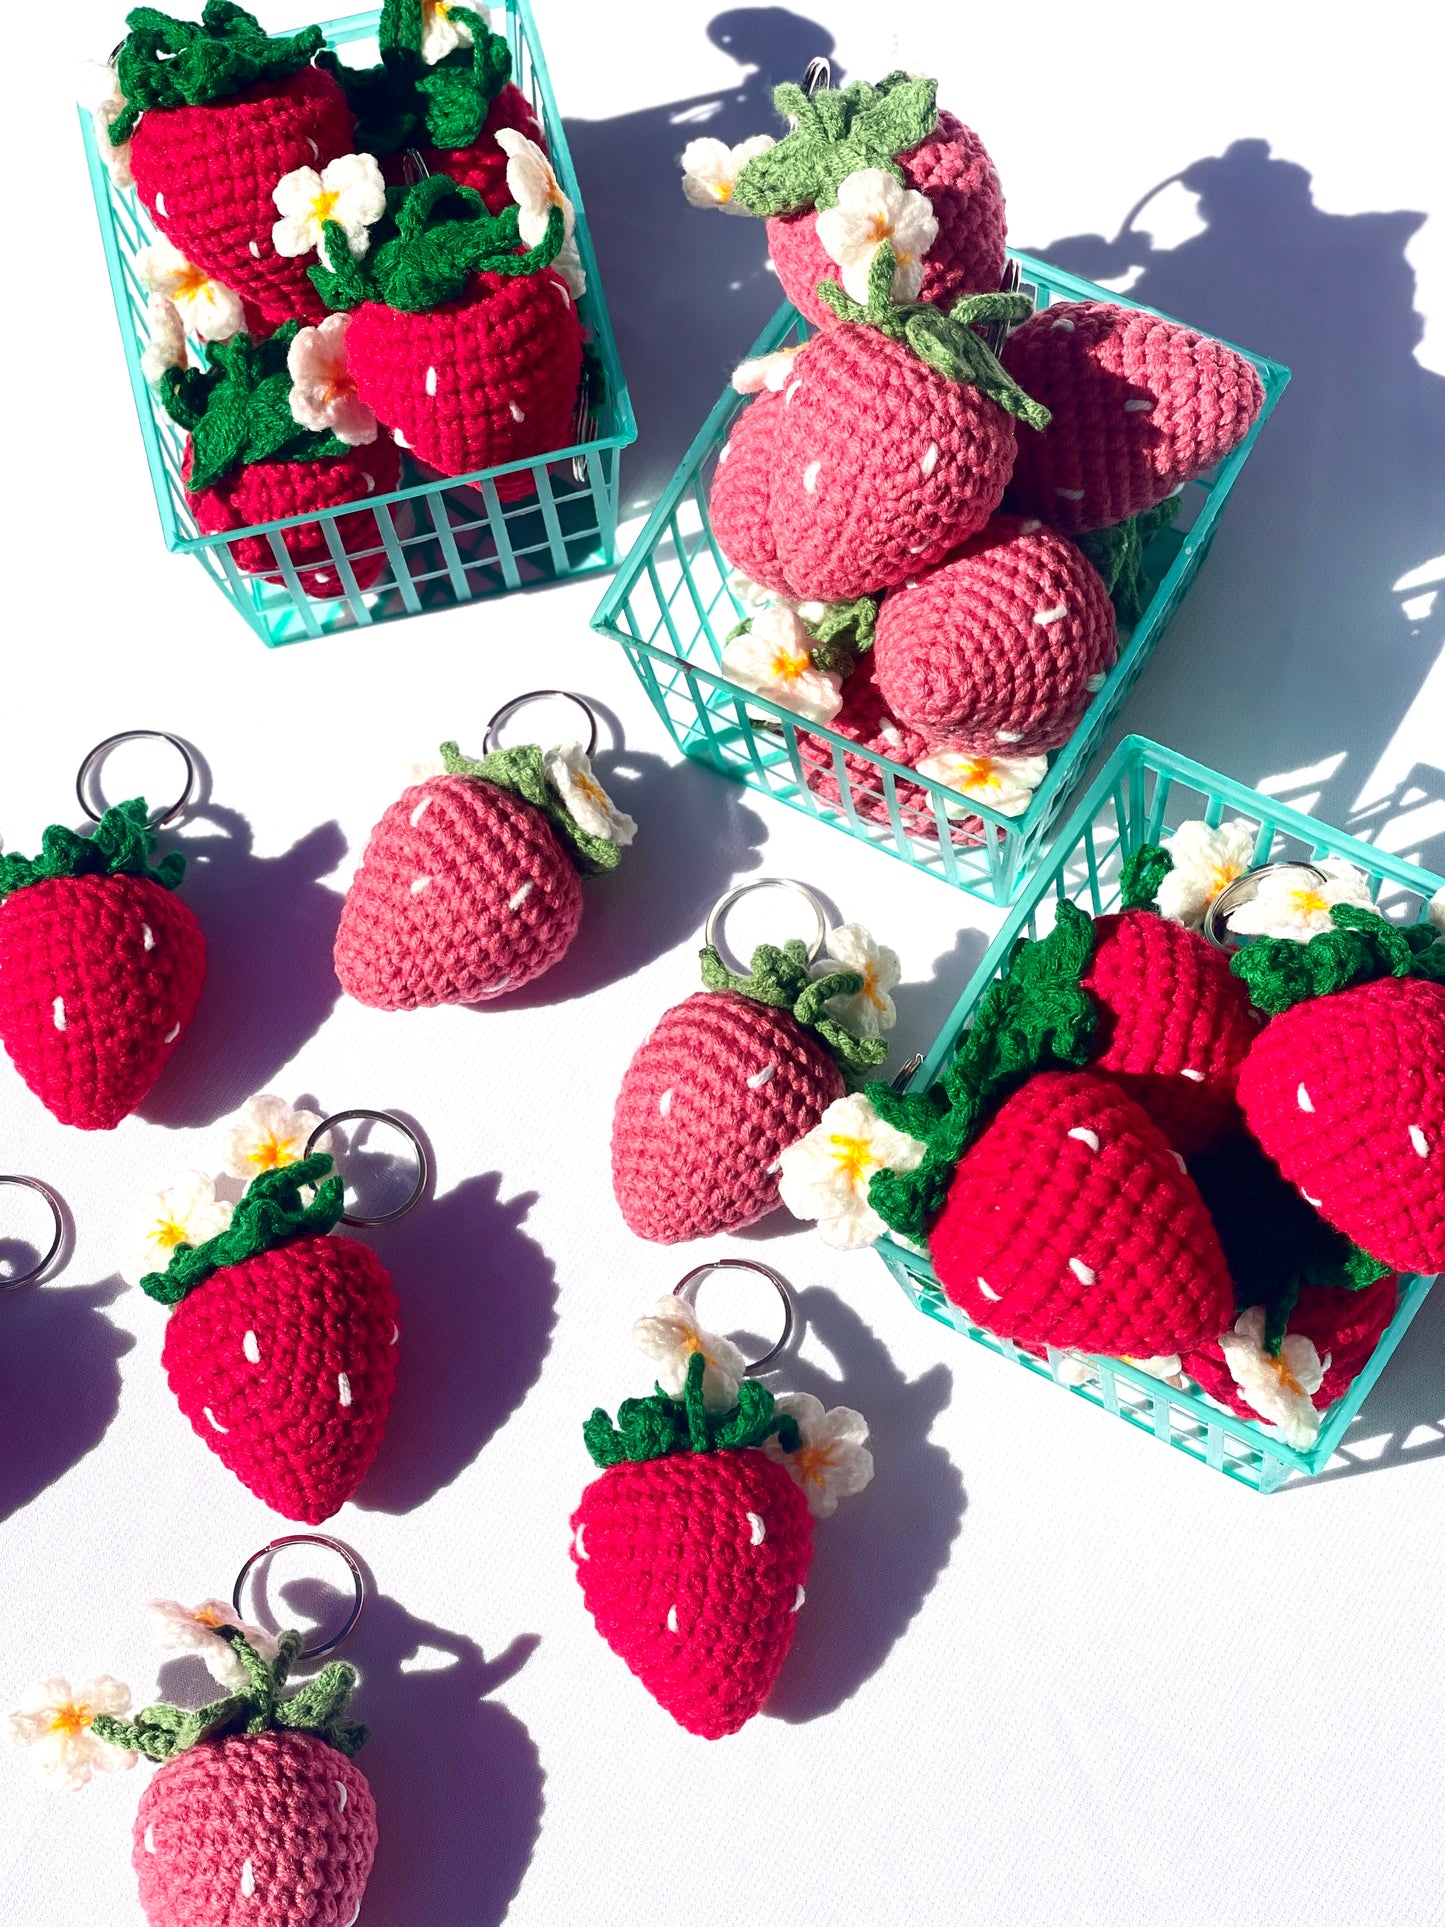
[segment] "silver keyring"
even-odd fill
[[[1253,899],[1258,894],[1259,884],[1265,877],[1287,870],[1304,873],[1322,886],[1328,882],[1326,874],[1313,864],[1280,860],[1261,865],[1232,880],[1210,903],[1204,915],[1202,933],[1209,942],[1221,950],[1229,951],[1242,947],[1236,942],[1229,942],[1220,933],[1219,925],[1227,919],[1228,912]]]
[[[571,691],[559,689],[539,689],[523,693],[512,699],[497,710],[488,723],[483,740],[483,755],[489,754],[497,746],[495,740],[501,725],[521,707],[534,701],[555,698],[570,702],[583,711],[588,718],[589,732],[585,752],[590,759],[596,748],[598,737],[598,718],[584,698]]]
[[[431,171],[419,150],[413,147],[405,150],[402,159],[402,166],[405,185],[413,186],[430,177]]]
[[[374,1228],[392,1223],[404,1216],[419,1202],[427,1187],[430,1176],[430,1165],[427,1153],[417,1132],[403,1120],[394,1114],[372,1109],[356,1109],[332,1115],[323,1120],[309,1136],[303,1155],[309,1158],[319,1139],[339,1124],[355,1120],[377,1121],[391,1126],[410,1141],[417,1158],[417,1176],[411,1192],[401,1205],[382,1215],[368,1216],[343,1212],[341,1222],[350,1226]]]
[[[734,887],[716,902],[709,913],[704,929],[704,946],[722,952],[717,940],[721,920],[733,904],[746,894],[758,889],[779,888],[793,892],[808,904],[816,918],[816,932],[807,952],[809,963],[814,962],[821,953],[828,931],[826,913],[816,896],[805,886],[792,879],[780,877],[763,877],[749,880]]]
[[[49,1206],[54,1220],[55,1228],[53,1239],[41,1260],[27,1272],[13,1278],[0,1278],[0,1291],[7,1291],[33,1282],[44,1275],[56,1258],[64,1239],[65,1226],[62,1203],[57,1194],[46,1183],[31,1177],[12,1174],[0,1176],[0,1186],[8,1185],[31,1190],[39,1194]]]
[[[819,91],[831,88],[832,80],[831,63],[827,57],[815,56],[809,61],[803,77],[802,86],[804,93],[810,98]]]
[[[314,1647],[303,1648],[300,1659],[311,1660],[332,1652],[347,1640],[360,1620],[366,1597],[366,1581],[358,1560],[348,1547],[333,1537],[317,1533],[302,1533],[276,1538],[252,1554],[240,1570],[233,1589],[232,1604],[238,1616],[242,1616],[242,1601],[245,1584],[254,1567],[262,1560],[283,1549],[300,1544],[315,1544],[333,1551],[344,1561],[352,1576],[355,1597],[350,1613],[341,1631],[332,1638]]]
[[[80,766],[76,784],[76,793],[81,808],[90,821],[99,822],[102,816],[91,807],[86,792],[87,781],[97,762],[112,748],[124,742],[145,739],[162,741],[171,745],[182,758],[185,768],[185,785],[179,798],[170,808],[154,814],[148,819],[150,829],[167,826],[180,816],[192,800],[197,784],[197,773],[194,760],[187,745],[170,732],[146,729],[117,732],[91,749]]]
[[[790,1342],[796,1322],[794,1303],[789,1286],[778,1272],[759,1262],[733,1257],[726,1257],[720,1260],[706,1262],[694,1268],[675,1286],[673,1295],[683,1298],[696,1309],[696,1298],[702,1279],[720,1270],[731,1269],[751,1271],[768,1279],[778,1293],[784,1307],[784,1325],[780,1337],[766,1353],[745,1367],[749,1376],[759,1373],[781,1354]]]

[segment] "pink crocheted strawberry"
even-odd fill
[[[83,837],[58,824],[46,829],[39,858],[0,855],[0,1040],[25,1083],[60,1122],[86,1129],[112,1129],[138,1107],[163,1071],[194,1014],[205,976],[206,942],[194,915],[176,895],[186,863],[177,851],[150,865],[155,846],[143,799],[107,809],[91,836]]]
[[[1041,517],[1068,531],[1089,531],[1136,516],[1224,459],[1243,440],[1263,407],[1264,389],[1252,365],[1236,350],[1152,313],[1105,302],[1067,302],[1043,308],[1009,335],[1000,353],[1005,368],[1053,417],[1047,434],[1023,439],[1006,502],[1011,512]]]
[[[333,955],[339,980],[347,994],[374,1008],[393,1010],[482,1002],[531,982],[562,959],[576,935],[584,906],[580,878],[613,870],[637,826],[612,806],[576,745],[545,754],[537,745],[497,750],[478,762],[463,757],[454,742],[441,750],[445,772],[408,788],[375,826],[343,907]]]
[[[178,1244],[165,1270],[141,1278],[142,1290],[172,1308],[161,1358],[172,1390],[196,1433],[258,1498],[289,1518],[315,1524],[329,1517],[354,1493],[378,1451],[397,1377],[398,1309],[390,1275],[370,1247],[331,1233],[342,1214],[342,1185],[324,1154],[264,1172],[251,1183],[225,1229],[198,1245]],[[316,1187],[309,1204],[300,1194]]]
[[[207,0],[200,25],[184,22],[146,6],[128,14],[129,35],[116,56],[118,86],[127,103],[109,131],[116,147],[130,141],[130,161],[138,195],[159,228],[192,263],[254,305],[268,327],[296,317],[318,321],[325,312],[301,261],[278,255],[271,236],[277,218],[271,191],[282,177],[304,166],[318,170],[353,148],[354,120],[337,79],[309,64],[324,40],[319,26],[289,37],[269,38],[253,16],[228,0]]]
[[[1114,610],[1100,577],[1076,547],[1037,520],[998,516],[951,557],[887,594],[880,610],[876,649],[876,673],[882,698],[904,723],[950,747],[981,753],[1028,756],[1056,748],[1069,738],[1115,659],[1117,640]]]
[[[865,987],[860,973],[843,969],[812,979],[805,945],[793,939],[782,947],[758,946],[746,977],[729,972],[713,946],[700,952],[705,990],[668,1011],[631,1059],[613,1112],[612,1185],[625,1221],[636,1234],[655,1242],[674,1243],[753,1223],[779,1205],[777,1161],[783,1149],[816,1126],[827,1106],[845,1092],[844,1073],[880,1063],[888,1049],[882,1037],[856,1037],[825,1009],[832,997],[854,995]]]
[[[927,201],[924,233],[935,231],[920,262],[908,263],[922,301],[948,307],[965,295],[998,289],[1005,262],[1005,209],[999,178],[979,137],[936,103],[937,81],[895,72],[874,86],[861,82],[810,94],[795,84],[777,87],[773,102],[791,131],[741,169],[731,197],[735,204],[767,219],[768,247],[785,293],[814,326],[829,326],[836,317],[816,293],[819,283],[836,275],[837,255],[824,244],[828,211],[851,205],[860,172],[884,221],[901,188]]]

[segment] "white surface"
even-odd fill
[[[978,905],[675,760],[618,653],[587,632],[595,582],[268,656],[189,563],[160,549],[69,114],[67,58],[112,45],[120,9],[81,0],[17,17],[7,166],[54,179],[15,199],[13,255],[39,299],[10,311],[11,527],[0,827],[14,849],[72,810],[71,773],[88,745],[116,728],[156,723],[197,741],[210,763],[216,816],[189,833],[212,850],[189,883],[214,959],[202,1017],[145,1112],[102,1141],[64,1131],[0,1071],[0,1163],[55,1182],[77,1218],[77,1248],[56,1284],[0,1302],[0,1515],[0,1707],[34,1676],[109,1669],[152,1693],[143,1601],[217,1592],[278,1523],[202,1449],[170,1400],[158,1367],[164,1314],[113,1278],[127,1203],[182,1167],[212,1167],[218,1120],[255,1087],[413,1114],[436,1149],[437,1199],[376,1241],[406,1307],[402,1386],[376,1476],[334,1525],[368,1560],[380,1590],[353,1644],[383,1836],[365,1927],[482,1927],[673,1915],[832,1927],[895,1920],[1101,1927],[1158,1915],[1192,1927],[1297,1920],[1436,1927],[1445,1872],[1440,1825],[1444,1301],[1428,1305],[1367,1410],[1373,1465],[1263,1501],[918,1318],[873,1258],[840,1262],[782,1222],[736,1245],[779,1264],[803,1292],[814,1330],[797,1383],[856,1403],[874,1421],[878,1482],[821,1529],[804,1619],[774,1706],[734,1740],[710,1747],[675,1730],[595,1636],[568,1565],[566,1516],[589,1475],[580,1421],[646,1385],[629,1321],[701,1254],[636,1244],[618,1222],[606,1175],[609,1109],[626,1057],[658,1014],[694,986],[696,935],[710,899],[746,873],[797,873],[904,952],[898,1056],[933,1034],[994,923]],[[1225,520],[1211,560],[1130,706],[1130,723],[1442,866],[1440,579],[1445,300],[1425,11],[1386,4],[1343,33],[1314,7],[1152,9],[1135,21],[1042,3],[1028,11],[915,7],[901,59],[934,68],[996,154],[1021,244],[1124,273],[1128,249],[1048,244],[1116,225],[1153,184],[1242,140],[1267,139],[1291,176],[1240,153],[1205,173],[1207,226],[1182,188],[1160,198],[1143,298],[1294,364],[1297,375]],[[341,888],[411,759],[452,733],[474,744],[496,703],[537,681],[583,688],[621,719],[627,750],[603,761],[644,829],[625,871],[592,887],[576,954],[518,1008],[388,1018],[334,1000],[326,959]],[[751,227],[690,214],[653,164],[683,142],[666,104],[718,101],[733,138],[767,123],[698,5],[631,10],[614,36],[596,6],[543,1],[544,35],[574,128],[646,437],[624,471],[631,496],[665,474],[770,304]],[[128,1827],[146,1768],[67,1799],[42,1793],[12,1756],[0,1757],[0,1922],[135,1922]],[[828,5],[843,57],[865,72],[889,61],[877,6]],[[776,13],[762,22],[783,74],[819,40]],[[1418,352],[1411,269],[1436,328]]]

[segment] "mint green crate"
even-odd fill
[[[577,310],[603,370],[602,395],[591,410],[579,407],[573,443],[540,457],[444,480],[404,455],[402,489],[336,510],[306,513],[210,537],[198,531],[180,478],[185,435],[157,405],[140,370],[147,337],[147,296],[134,271],[135,255],[158,237],[135,192],[116,190],[97,151],[89,114],[80,114],[92,187],[132,389],[166,546],[197,558],[230,603],[269,647],[371,625],[613,567],[616,559],[620,451],[636,439],[636,428],[562,121],[550,82],[529,0],[500,0],[489,9],[493,30],[507,37],[513,57],[513,80],[533,105],[561,185],[577,209],[576,237],[588,284]],[[345,593],[333,599],[310,598],[303,589],[278,531],[312,522],[322,526]],[[373,61],[379,9],[325,23],[327,45],[354,48],[353,65]],[[238,570],[228,546],[244,536],[269,535],[281,582],[273,584]],[[351,565],[357,553],[386,555],[385,570],[371,589],[359,591]],[[531,474],[535,496],[503,505],[495,478],[521,471]],[[359,546],[353,532],[358,516],[371,515],[376,540]],[[335,525],[345,515],[353,553],[344,548]]]
[[[595,629],[621,643],[659,715],[682,753],[970,893],[1004,905],[1018,896],[1066,803],[1208,553],[1225,501],[1290,376],[1286,368],[1241,348],[1260,376],[1266,399],[1248,437],[1218,468],[1184,489],[1177,520],[1154,537],[1145,559],[1153,595],[1133,631],[1121,627],[1118,660],[1069,741],[1050,756],[1050,768],[1025,813],[1010,819],[983,805],[969,806],[986,827],[979,844],[955,842],[945,808],[958,794],[886,758],[869,753],[823,726],[805,723],[805,733],[829,746],[840,802],[823,799],[807,783],[796,714],[727,680],[720,667],[722,645],[745,611],[728,586],[730,568],[711,533],[706,503],[717,456],[747,399],[728,388],[712,411],[592,618]],[[1036,309],[1058,300],[1103,300],[1138,309],[1143,305],[1011,250]],[[790,305],[783,306],[750,352],[754,357],[806,339],[810,328]],[[919,834],[895,792],[899,779],[928,791],[936,836]],[[870,820],[845,766],[844,755],[870,764],[870,808],[881,799],[888,821]]]
[[[1319,856],[1340,856],[1369,876],[1379,906],[1401,921],[1414,922],[1442,880],[1139,736],[1129,736],[1120,743],[1015,906],[907,1088],[918,1092],[934,1084],[951,1060],[985,990],[1004,969],[1016,941],[1048,932],[1053,903],[1067,897],[1096,916],[1118,906],[1120,869],[1130,853],[1187,819],[1243,818],[1257,829],[1256,861],[1306,861]],[[1276,1489],[1293,1475],[1317,1476],[1338,1453],[1349,1458],[1351,1429],[1363,1404],[1420,1308],[1434,1276],[1402,1276],[1397,1312],[1364,1370],[1324,1416],[1316,1445],[1306,1453],[1289,1447],[1262,1425],[1222,1411],[1199,1395],[1179,1391],[1118,1359],[1090,1358],[1088,1382],[1065,1389],[1210,1467],[1264,1493]],[[943,1292],[927,1258],[886,1236],[876,1249],[917,1309],[1021,1367],[1062,1385],[1063,1354],[1050,1348],[1045,1361],[975,1325]]]

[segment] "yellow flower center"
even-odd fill
[[[889,239],[893,232],[892,224],[887,213],[882,210],[874,210],[868,215],[867,238],[871,244],[878,245]]]
[[[1300,1397],[1304,1396],[1304,1388],[1292,1372],[1282,1356],[1270,1359],[1270,1364],[1282,1388],[1293,1396]]]
[[[1219,894],[1242,874],[1242,866],[1236,863],[1225,861],[1212,865],[1208,872],[1210,893],[1211,897]]]
[[[322,225],[332,217],[333,210],[340,197],[339,191],[323,189],[311,202],[311,211],[318,225]]]
[[[1001,780],[993,760],[986,756],[972,757],[964,766],[960,774],[960,787],[967,790],[980,789],[992,790],[1001,787]]]
[[[92,1709],[86,1704],[68,1702],[53,1711],[50,1721],[50,1731],[64,1733],[72,1737],[89,1728],[94,1717]]]
[[[862,994],[875,1008],[881,1011],[886,1008],[886,1000],[879,987],[875,964],[870,960],[865,963],[861,973],[863,977]]]
[[[1289,902],[1296,913],[1305,916],[1326,914],[1330,906],[1320,891],[1312,886],[1306,885],[1290,892]]]
[[[714,183],[712,191],[716,202],[720,204],[727,204],[732,200],[734,192],[734,185],[731,181],[721,180]]]
[[[451,8],[447,0],[424,0],[424,9],[428,19],[439,19],[444,20],[449,17]]]
[[[210,285],[210,278],[206,272],[192,264],[187,262],[177,284],[173,298],[178,302],[193,301],[202,295]]]
[[[586,772],[575,771],[571,773],[573,782],[581,795],[596,806],[604,810],[608,807],[608,799],[605,792],[593,777]]]
[[[827,1472],[834,1463],[834,1445],[802,1446],[791,1458],[789,1462],[796,1475],[805,1483],[821,1486],[825,1483]]]
[[[275,1170],[296,1161],[292,1146],[294,1139],[279,1137],[273,1132],[253,1145],[248,1153],[247,1161],[259,1170]]]
[[[187,1228],[174,1219],[165,1219],[156,1224],[152,1229],[151,1240],[163,1248],[169,1250],[188,1242],[189,1234]]]
[[[878,1163],[866,1138],[842,1134],[831,1134],[828,1140],[835,1161],[846,1176],[850,1184],[857,1187],[868,1172],[878,1167]]]
[[[222,1617],[214,1608],[204,1607],[196,1611],[192,1616],[196,1624],[214,1629],[226,1623]]]
[[[774,652],[769,665],[771,679],[787,684],[798,680],[811,666],[811,656],[805,651],[796,651],[780,645]]]

